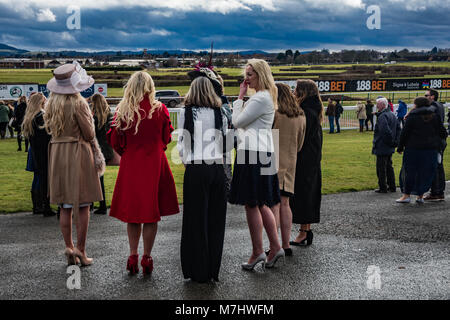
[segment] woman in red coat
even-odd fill
[[[139,71],[133,74],[126,85],[123,100],[118,104],[113,126],[109,133],[109,142],[121,156],[120,167],[115,187],[111,206],[110,215],[128,224],[127,228],[130,247],[130,256],[127,263],[127,270],[132,274],[138,273],[138,247],[141,234],[143,235],[144,253],[141,262],[144,274],[150,274],[153,269],[153,260],[151,256],[151,252],[157,232],[157,224],[163,216],[179,213],[179,208],[174,181],[165,152],[167,145],[171,140],[172,128],[168,111],[165,105],[155,100],[155,88],[152,78],[148,73]]]

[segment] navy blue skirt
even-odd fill
[[[437,156],[438,152],[435,150],[422,150],[406,148],[404,152],[403,161],[403,166],[402,170],[404,175],[403,180],[403,193],[407,194],[422,195],[430,189],[435,176],[438,163],[437,162]]]
[[[238,150],[235,161],[230,193],[229,200],[230,204],[247,205],[250,207],[261,206],[265,205],[271,207],[280,203],[280,194],[279,183],[275,165],[271,166],[274,162],[272,158],[274,154],[266,152],[257,152],[245,150]]]

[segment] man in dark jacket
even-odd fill
[[[344,111],[344,110],[339,100],[335,100],[336,105],[335,112],[335,120],[337,129],[336,133],[340,133],[340,124],[339,120],[341,115]]]
[[[375,130],[374,129],[373,116],[373,102],[372,104],[371,100],[367,100],[366,103],[366,113],[367,119],[366,117],[365,123],[366,131],[369,131],[368,123],[370,122],[371,124],[371,131]]]
[[[334,102],[331,98],[328,98],[328,105],[325,113],[328,117],[329,121],[330,129],[329,133],[332,134],[334,133],[334,128],[335,114],[336,106]]]
[[[431,188],[430,193],[424,197],[424,201],[441,201],[445,200],[444,192],[445,188],[445,174],[443,166],[443,157],[445,149],[447,144],[445,139],[441,139],[441,145],[438,157],[438,165],[434,179]],[[431,106],[434,111],[438,116],[442,124],[444,124],[445,119],[445,115],[444,106],[438,101],[439,93],[435,89],[430,89],[426,91],[425,97],[431,102]]]
[[[372,153],[376,155],[377,157],[376,167],[379,187],[375,192],[382,193],[387,193],[388,190],[392,192],[396,192],[395,176],[392,164],[392,156],[398,143],[400,134],[400,125],[393,112],[390,111],[387,99],[383,97],[384,98],[378,98],[376,102],[377,111],[376,115],[377,119],[374,132],[373,145]]]

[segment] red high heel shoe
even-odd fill
[[[135,255],[130,255],[127,262],[127,266],[126,268],[129,272],[130,275],[133,275],[138,273],[139,272],[138,263],[138,256],[137,254]]]
[[[141,265],[143,269],[143,274],[145,275],[149,275],[152,273],[153,269],[153,260],[151,256],[145,255],[142,257],[141,264]]]

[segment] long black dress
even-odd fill
[[[37,114],[33,120],[32,124],[33,128],[33,134],[30,138],[31,149],[34,167],[34,172],[38,175],[39,185],[39,195],[42,200],[47,200],[48,186],[48,147],[51,137],[46,131],[43,127],[44,125],[43,113],[42,111]]]
[[[306,119],[306,129],[304,143],[302,149],[297,155],[296,172],[294,190],[294,195],[290,200],[290,204],[293,215],[293,223],[300,224],[320,223],[321,191],[322,182],[321,169],[322,147],[323,140],[322,129],[320,121],[320,114],[322,111],[322,105],[319,97],[315,96],[306,98],[301,105],[305,113]]]

